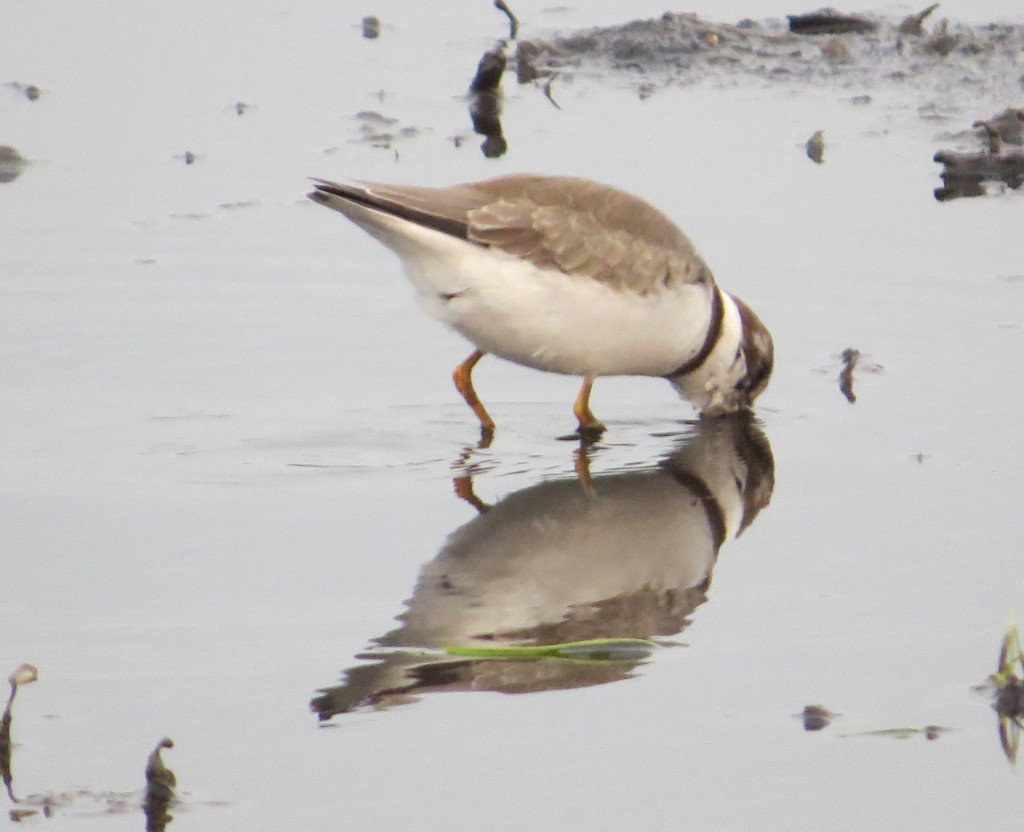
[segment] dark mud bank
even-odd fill
[[[887,81],[903,84],[923,82],[933,87],[1001,85],[1003,93],[1022,93],[1022,59],[1024,55],[1024,25],[998,23],[972,25],[941,19],[931,25],[907,26],[911,18],[889,19],[878,16],[857,17],[871,24],[856,31],[822,28],[808,34],[791,31],[795,20],[741,21],[735,24],[708,22],[694,14],[666,12],[660,18],[634,21],[619,25],[518,42],[516,53],[518,77],[522,84],[544,76],[582,74],[597,76],[618,73],[634,76],[638,84],[690,84],[711,80],[732,84],[747,78],[783,81],[837,81],[855,86]],[[853,19],[836,14],[837,20]]]

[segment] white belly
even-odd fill
[[[712,286],[688,285],[642,295],[618,291],[589,277],[567,275],[559,271],[539,271],[527,262],[499,250],[486,248],[355,203],[341,203],[337,208],[399,255],[426,311],[464,336],[481,350],[519,364],[546,371],[574,375],[666,375],[699,351],[710,323]]]
[[[527,262],[497,250],[485,248],[428,230],[433,245],[425,255],[422,249],[398,251],[426,311],[464,336],[481,350],[519,364],[546,371],[574,375],[666,375],[699,350],[711,319],[710,287],[692,284],[643,296],[617,290],[588,277],[570,276],[558,271],[539,271]]]

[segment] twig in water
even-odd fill
[[[505,2],[504,0],[494,0],[494,6],[503,12],[508,16],[510,24],[510,30],[509,39],[514,41],[517,37],[519,23],[517,18]]]
[[[562,109],[558,103],[554,100],[551,93],[551,89],[554,78],[553,77],[549,77],[542,89],[545,96],[556,108],[560,110]]]

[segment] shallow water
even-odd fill
[[[583,72],[552,84],[557,111],[537,87],[505,85],[505,157],[484,159],[461,97],[481,53],[505,32],[505,20],[485,2],[454,23],[431,7],[382,2],[363,11],[310,1],[259,11],[117,3],[100,18],[47,2],[2,10],[0,27],[19,36],[0,60],[0,81],[39,85],[38,101],[0,86],[0,139],[31,162],[0,194],[0,519],[5,549],[0,572],[0,670],[32,661],[41,679],[17,693],[12,731],[14,795],[62,795],[50,827],[140,828],[145,755],[166,735],[181,796],[173,828],[552,829],[664,828],[909,829],[1010,828],[1023,808],[987,696],[970,690],[993,671],[1007,614],[1024,609],[1024,562],[1018,534],[1020,391],[1024,375],[1024,281],[1018,192],[940,203],[934,151],[971,141],[962,130],[1022,99],[1015,77],[993,77],[985,86],[850,80],[785,84],[742,78],[662,87],[642,101],[634,77]],[[581,175],[622,186],[664,209],[692,238],[722,284],[754,307],[776,337],[776,373],[756,412],[774,461],[772,502],[735,538],[750,458],[693,427],[689,407],[658,379],[601,379],[592,406],[610,430],[589,459],[598,504],[634,524],[593,517],[576,478],[577,446],[555,440],[571,428],[576,382],[485,359],[475,380],[500,429],[487,450],[448,376],[470,348],[419,313],[392,254],[303,196],[307,175],[441,184],[524,170]],[[651,636],[662,643],[647,661],[604,664],[466,662],[407,653],[480,632],[536,636],[560,608],[590,623],[558,633]],[[517,2],[524,37],[623,20],[618,3],[562,10]],[[719,553],[692,482],[673,469],[704,479],[742,474]],[[381,148],[362,140],[358,111],[375,110],[417,131]],[[927,724],[955,729],[932,741],[851,734]],[[853,405],[839,392],[840,351],[862,350]],[[841,714],[824,732],[808,734],[794,715],[815,702]],[[715,20],[801,11],[731,4]],[[485,514],[455,495],[453,477],[469,475]],[[808,160],[803,142],[825,130],[825,164]],[[384,25],[378,41],[361,39],[360,18],[374,12]],[[1008,10],[950,7],[944,13],[974,20]],[[106,793],[136,795],[112,813]],[[658,14],[662,7],[636,3],[629,15]]]

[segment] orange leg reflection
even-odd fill
[[[590,469],[591,442],[585,439],[581,439],[580,445],[574,452],[574,468],[583,493],[587,498],[592,499],[598,496],[592,484]]]

